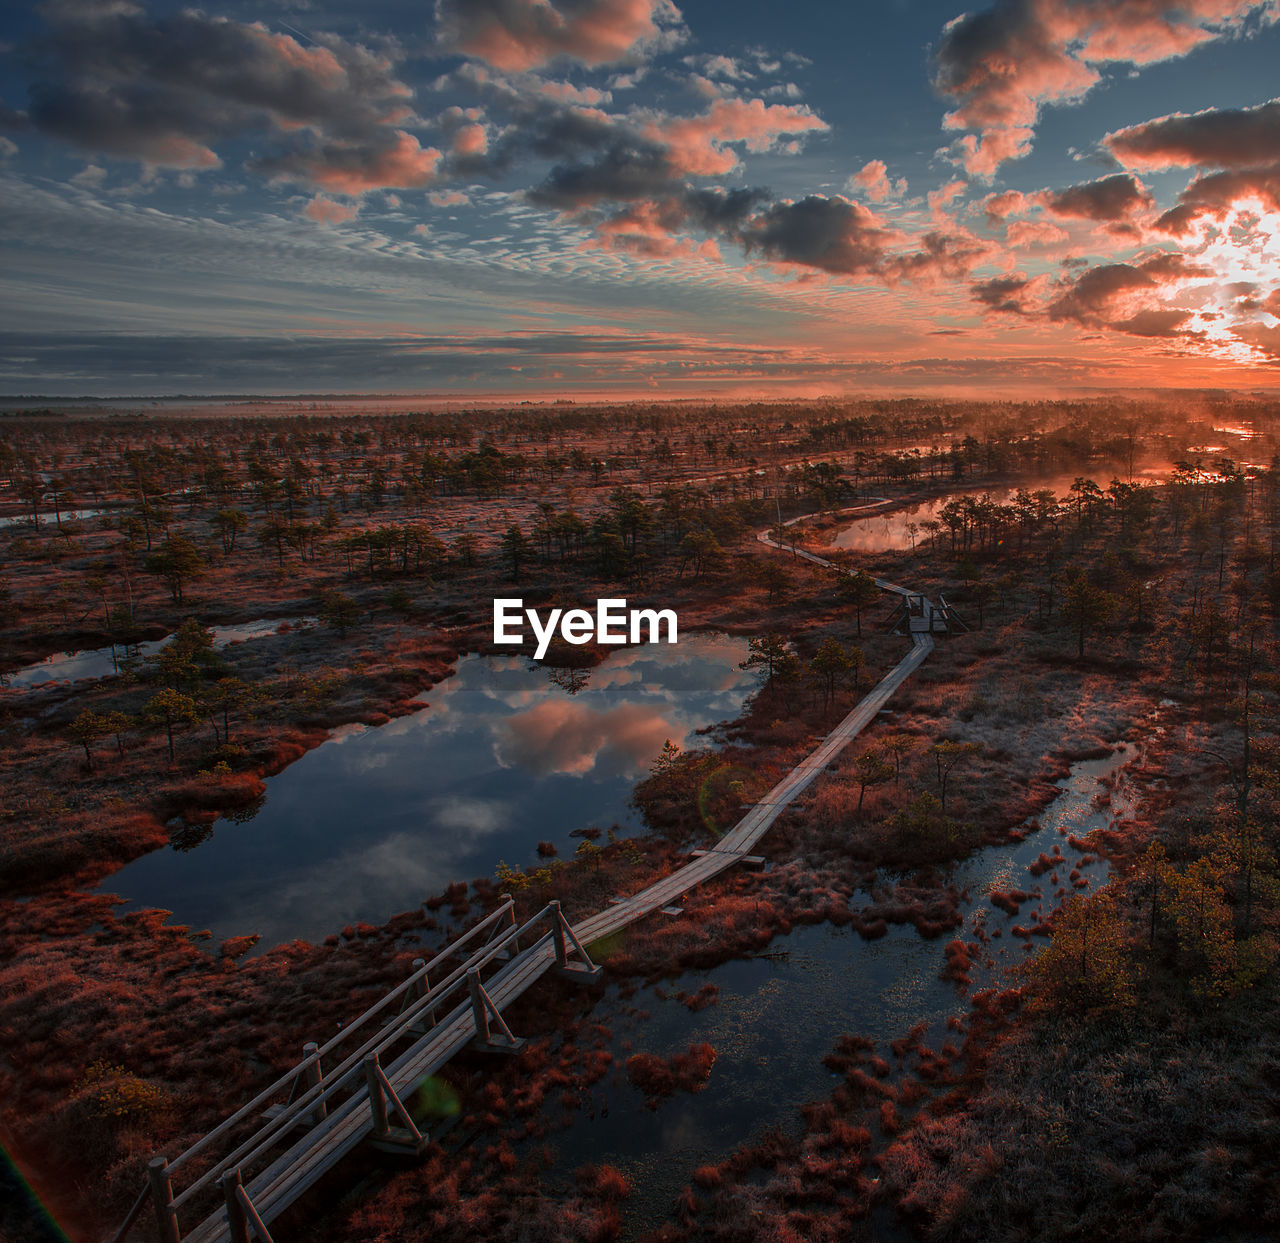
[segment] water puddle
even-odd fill
[[[87,520],[113,511],[99,508],[62,510],[60,517],[63,522]],[[0,517],[0,529],[23,527],[35,530],[30,513],[25,514]],[[57,530],[57,516],[49,509],[42,507],[38,529],[42,531]]]

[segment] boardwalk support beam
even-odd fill
[[[318,1051],[320,1046],[315,1042],[309,1042],[304,1045],[305,1069],[305,1081],[307,1089],[318,1089],[318,1098],[315,1107],[306,1117],[312,1127],[320,1125],[327,1116],[327,1105],[323,1093],[323,1074]]]
[[[553,939],[555,951],[555,970],[560,976],[579,983],[594,983],[602,977],[602,968],[593,963],[586,950],[574,933],[572,928],[564,918],[559,901],[554,900],[549,903],[551,912]],[[570,961],[568,956],[570,943],[581,961]]]
[[[427,960],[418,957],[413,960],[409,986],[406,991],[398,1013],[403,1014],[418,1002],[427,998],[430,993],[430,985],[426,977],[427,971]],[[437,1019],[435,1006],[428,1006],[419,1010],[419,1018],[408,1028],[413,1033],[423,1035],[434,1025]]]
[[[151,1160],[148,1165],[148,1175],[159,1235],[161,1243],[181,1243],[181,1239],[176,1211],[173,1201],[171,1177],[168,1170],[167,1158],[160,1156]]]
[[[421,1156],[428,1142],[417,1126],[381,1067],[378,1054],[374,1052],[364,1059],[363,1063],[373,1128],[370,1143],[379,1150]],[[405,1125],[401,1127],[391,1127],[389,1116],[391,1110],[398,1114]]]
[[[238,1168],[223,1175],[219,1182],[224,1196],[231,1243],[250,1243],[254,1235],[263,1243],[273,1243],[272,1237],[242,1184],[242,1173]]]
[[[517,1052],[527,1043],[525,1039],[514,1036],[481,982],[478,969],[473,969],[467,974],[476,1031],[474,1046],[481,1051],[509,1053]]]

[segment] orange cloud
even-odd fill
[[[357,207],[344,205],[318,194],[305,207],[304,214],[307,218],[325,225],[335,225],[353,219],[357,213]]]
[[[1263,0],[1185,0],[1175,6],[1162,0],[1077,0],[1069,5],[1056,0],[1004,0],[989,9],[963,15],[946,25],[936,55],[936,87],[958,103],[944,118],[945,128],[974,130],[952,145],[952,157],[974,176],[990,176],[1001,163],[1028,153],[1041,108],[1047,105],[1078,102],[1102,79],[1098,66],[1114,63],[1144,66],[1184,55],[1196,46],[1240,29],[1253,16],[1266,23],[1276,20],[1275,7]]]
[[[628,774],[639,772],[659,752],[667,739],[683,737],[687,729],[644,705],[630,705],[599,712],[572,700],[548,700],[504,722],[503,757],[540,775],[545,773],[584,774],[600,767],[614,768]]]
[[[767,105],[757,98],[751,100],[719,99],[700,117],[653,120],[643,130],[645,138],[666,147],[669,164],[678,173],[699,176],[721,176],[738,167],[738,157],[726,144],[743,141],[750,152],[768,151],[784,135],[827,130],[829,126],[805,106]]]
[[[391,143],[326,143],[313,150],[295,152],[255,165],[280,179],[312,184],[333,193],[357,196],[372,190],[417,188],[426,185],[435,174],[443,154],[437,148],[422,148],[417,139],[403,130],[395,130]]]
[[[876,159],[868,162],[849,179],[848,188],[852,190],[862,189],[873,202],[881,202],[891,197],[899,197],[907,192],[907,182],[905,178],[891,182],[887,174],[887,167],[884,161]]]
[[[593,66],[634,59],[660,46],[672,45],[679,40],[680,13],[671,0],[575,0],[574,4],[547,0],[438,0],[436,8],[442,45],[454,51],[479,58],[498,69],[513,72],[539,68],[562,56]]]
[[[480,124],[470,124],[459,129],[454,137],[453,150],[454,154],[463,156],[484,154],[488,149],[488,136],[485,127]]]

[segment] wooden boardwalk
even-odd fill
[[[932,651],[935,608],[924,596],[878,578],[877,585],[907,602],[911,649],[823,740],[710,848],[667,877],[570,928],[555,902],[517,928],[510,899],[428,963],[418,962],[410,976],[322,1048],[309,1044],[302,1062],[170,1164],[158,1157],[151,1163],[149,1180],[112,1242],[121,1243],[149,1199],[154,1210],[162,1243],[270,1243],[269,1224],[362,1142],[419,1153],[430,1138],[417,1127],[404,1101],[464,1047],[474,1044],[491,1051],[513,1051],[523,1043],[509,1031],[500,1013],[551,969],[587,981],[600,975],[589,956],[590,945],[648,915],[746,858],[779,816],[866,727],[894,692]],[[780,543],[764,531],[759,542],[836,571],[842,568],[815,554]],[[173,1177],[188,1166],[204,1169],[176,1195]],[[182,1233],[178,1217],[182,1210],[207,1214],[187,1233]],[[470,945],[468,955],[442,979],[430,978]],[[370,1031],[359,1046],[339,1052],[361,1030]],[[287,1088],[289,1101],[258,1112]],[[220,1204],[208,1211],[215,1190]],[[325,1057],[341,1059],[329,1069]]]

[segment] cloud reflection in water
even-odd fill
[[[457,881],[491,874],[498,861],[533,864],[538,840],[554,841],[564,856],[572,854],[571,830],[591,825],[635,827],[627,797],[667,739],[692,746],[698,727],[736,716],[755,679],[736,668],[748,650],[744,639],[693,633],[674,646],[649,646],[615,652],[591,672],[586,686],[571,696],[525,659],[465,657],[454,675],[425,693],[423,709],[376,728],[346,728],[270,780],[263,809],[247,824],[218,820],[209,838],[187,853],[161,849],[128,865],[101,887],[136,906],[172,909],[174,922],[211,928],[217,938],[257,931],[265,947],[298,937],[314,940],[359,920],[379,923]]]

